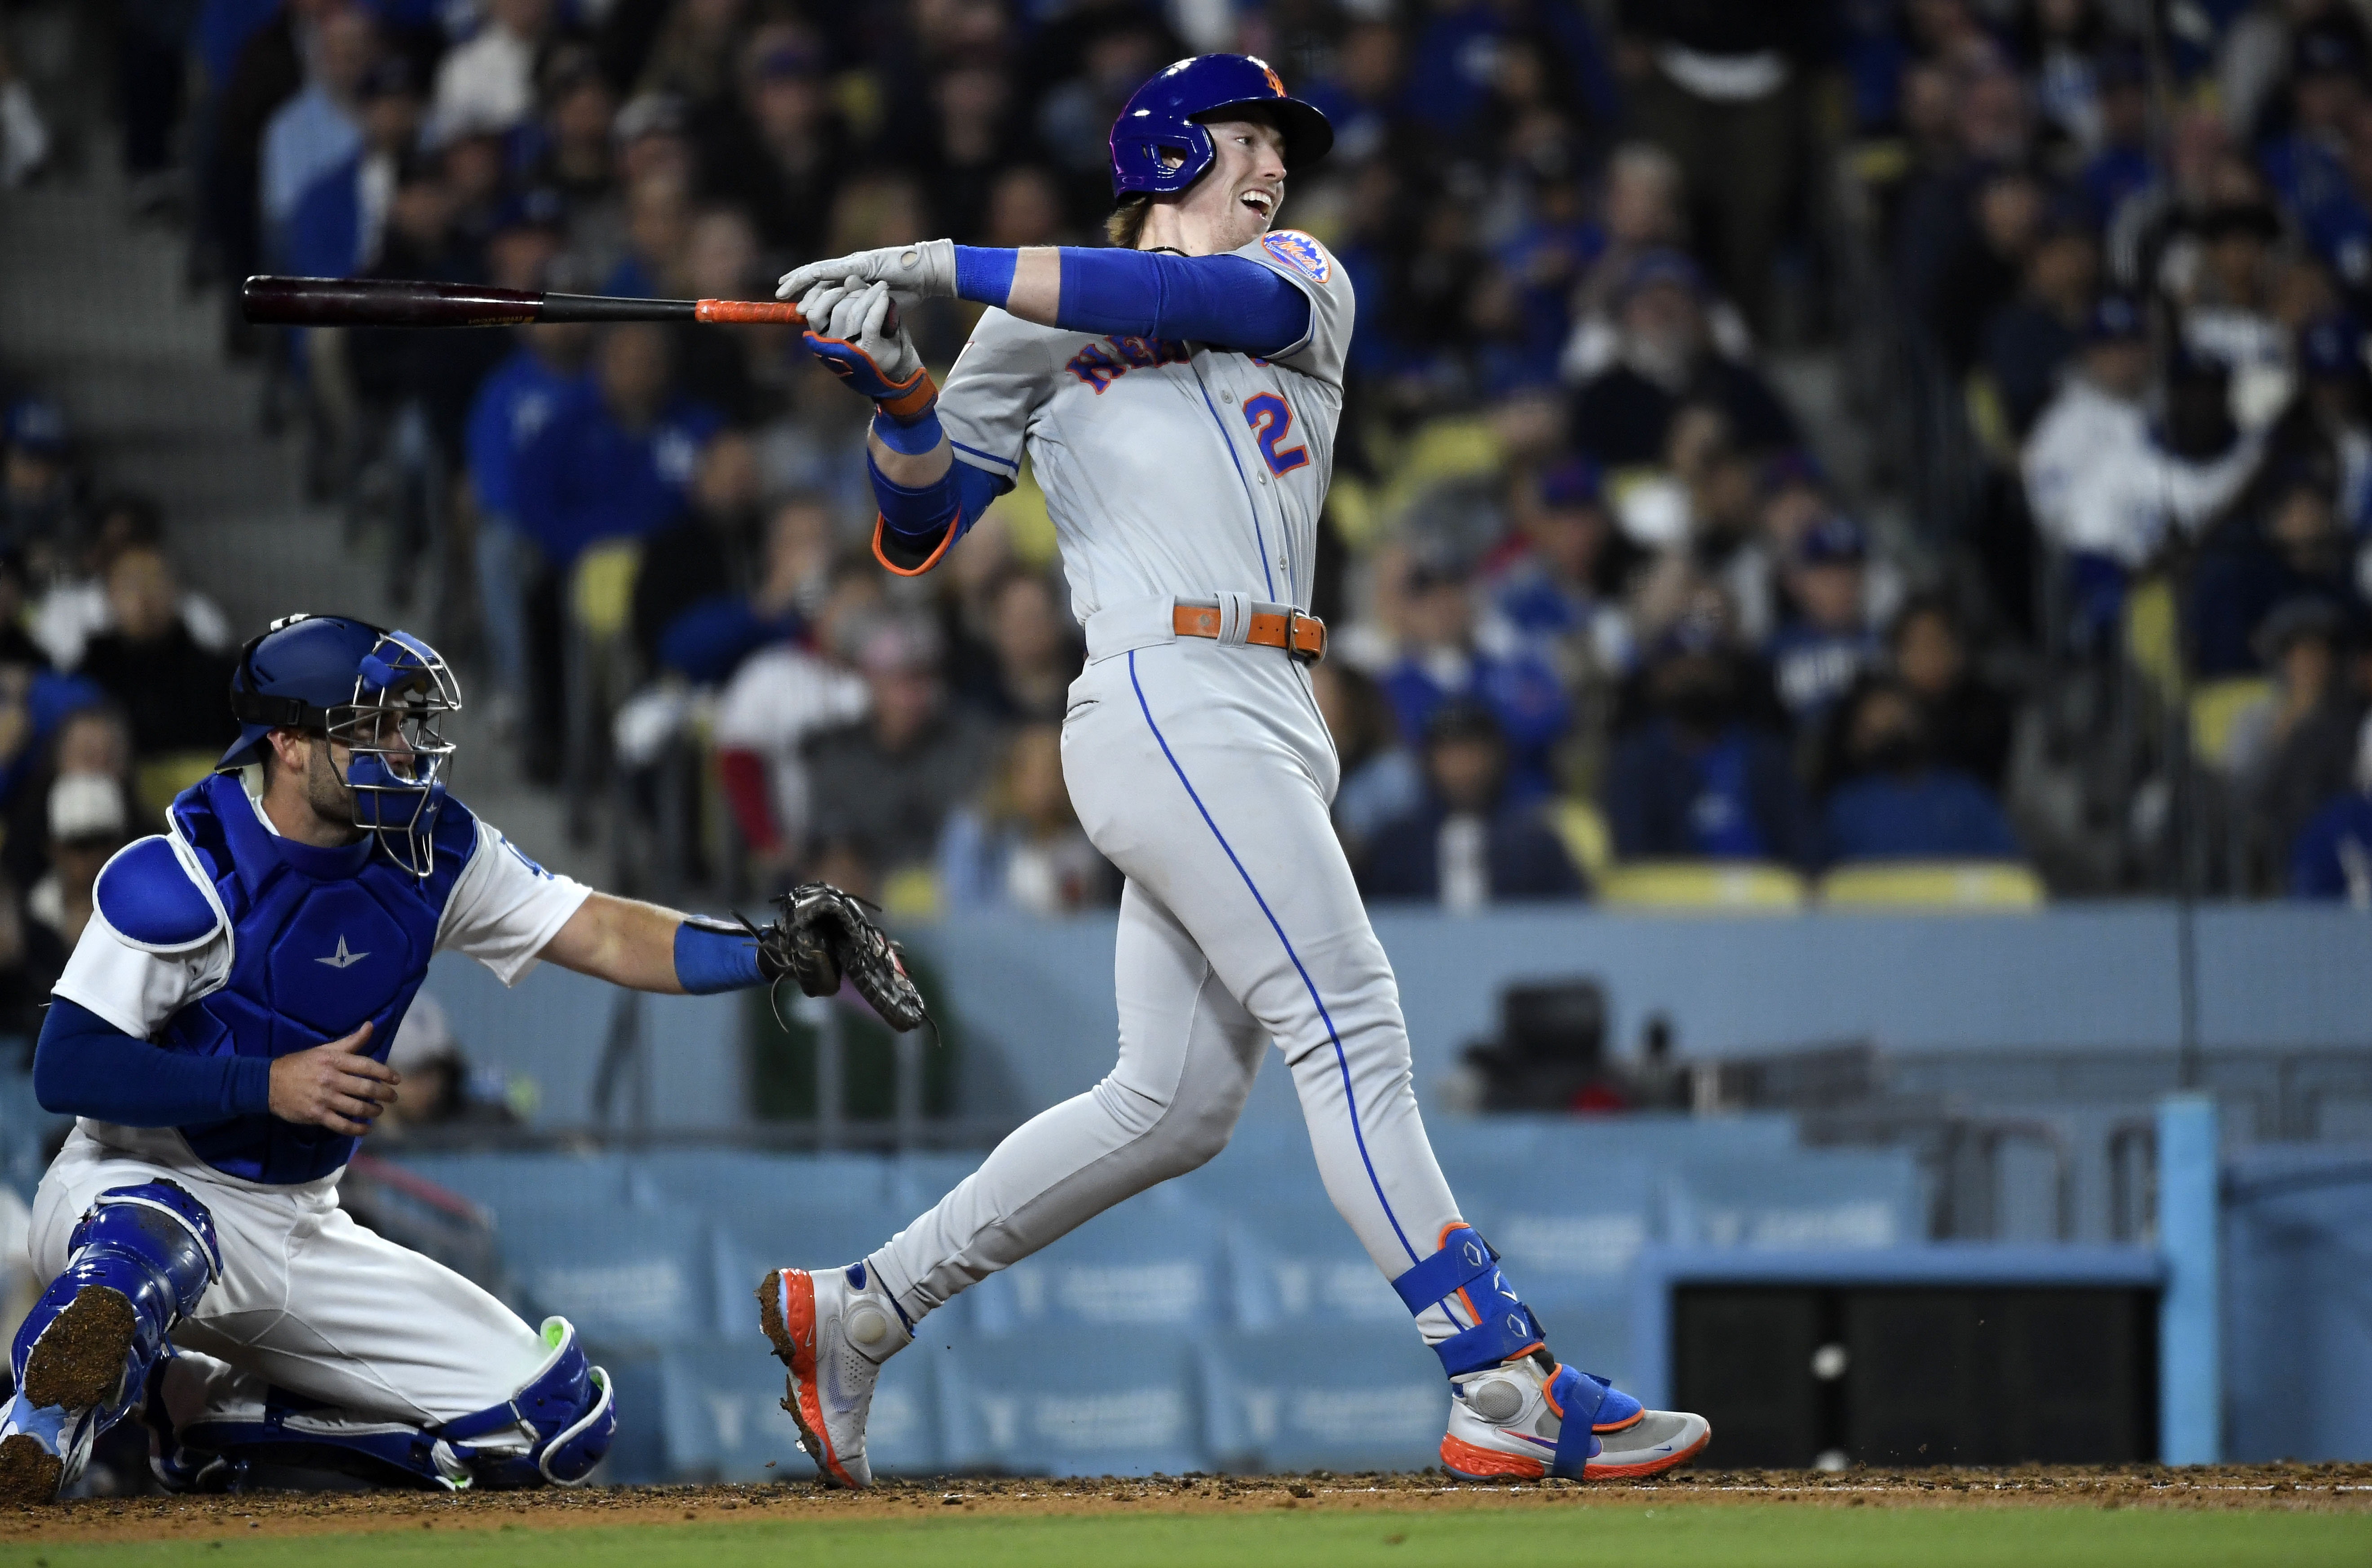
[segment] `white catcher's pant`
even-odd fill
[[[177,1425],[204,1417],[249,1417],[261,1411],[266,1384],[330,1403],[358,1422],[421,1426],[473,1413],[510,1400],[550,1355],[537,1330],[464,1277],[355,1223],[340,1205],[333,1177],[296,1187],[268,1187],[224,1175],[194,1158],[170,1132],[128,1132],[138,1152],[101,1142],[78,1126],[41,1179],[34,1203],[31,1258],[41,1277],[53,1278],[66,1265],[70,1235],[94,1199],[109,1190],[168,1178],[190,1191],[214,1216],[224,1269],[171,1338],[180,1354],[166,1374],[166,1400]]]
[[[1271,1039],[1289,1063],[1328,1194],[1388,1279],[1433,1253],[1459,1212],[1427,1141],[1412,1087],[1410,1052],[1394,976],[1370,924],[1329,817],[1340,765],[1302,669],[1279,651],[1180,638],[1098,659],[1073,685],[1062,735],[1066,783],[1088,837],[1125,875],[1115,960],[1121,1049],[1113,1072],[1089,1091],[1043,1112],[1008,1136],[973,1174],[868,1260],[913,1319],[1145,1187],[1199,1167],[1226,1144]],[[1454,1326],[1435,1307],[1419,1320],[1429,1342]]]

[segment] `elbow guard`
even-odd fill
[[[918,575],[936,565],[948,549],[986,509],[989,504],[1011,486],[1011,482],[959,460],[950,462],[948,471],[930,485],[912,489],[887,479],[868,455],[868,469],[879,509],[874,542],[875,554],[885,568],[899,575]]]

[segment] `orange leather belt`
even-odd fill
[[[1253,612],[1249,618],[1247,645],[1287,650],[1295,659],[1314,664],[1324,657],[1328,632],[1322,620],[1293,610],[1279,612]],[[1215,639],[1221,635],[1222,612],[1218,608],[1179,604],[1173,610],[1173,627],[1177,635]]]

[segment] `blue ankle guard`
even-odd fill
[[[1393,1280],[1392,1286],[1414,1315],[1457,1295],[1472,1310],[1476,1323],[1434,1346],[1448,1376],[1454,1377],[1495,1365],[1541,1345],[1545,1336],[1529,1307],[1518,1298],[1496,1264],[1498,1256],[1470,1225],[1456,1225],[1444,1232],[1442,1249]]]

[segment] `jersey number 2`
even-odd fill
[[[1256,440],[1272,472],[1281,476],[1307,464],[1309,460],[1305,445],[1281,448],[1280,442],[1290,434],[1293,417],[1289,404],[1274,393],[1262,393],[1247,399],[1242,406],[1245,418],[1255,433]]]

